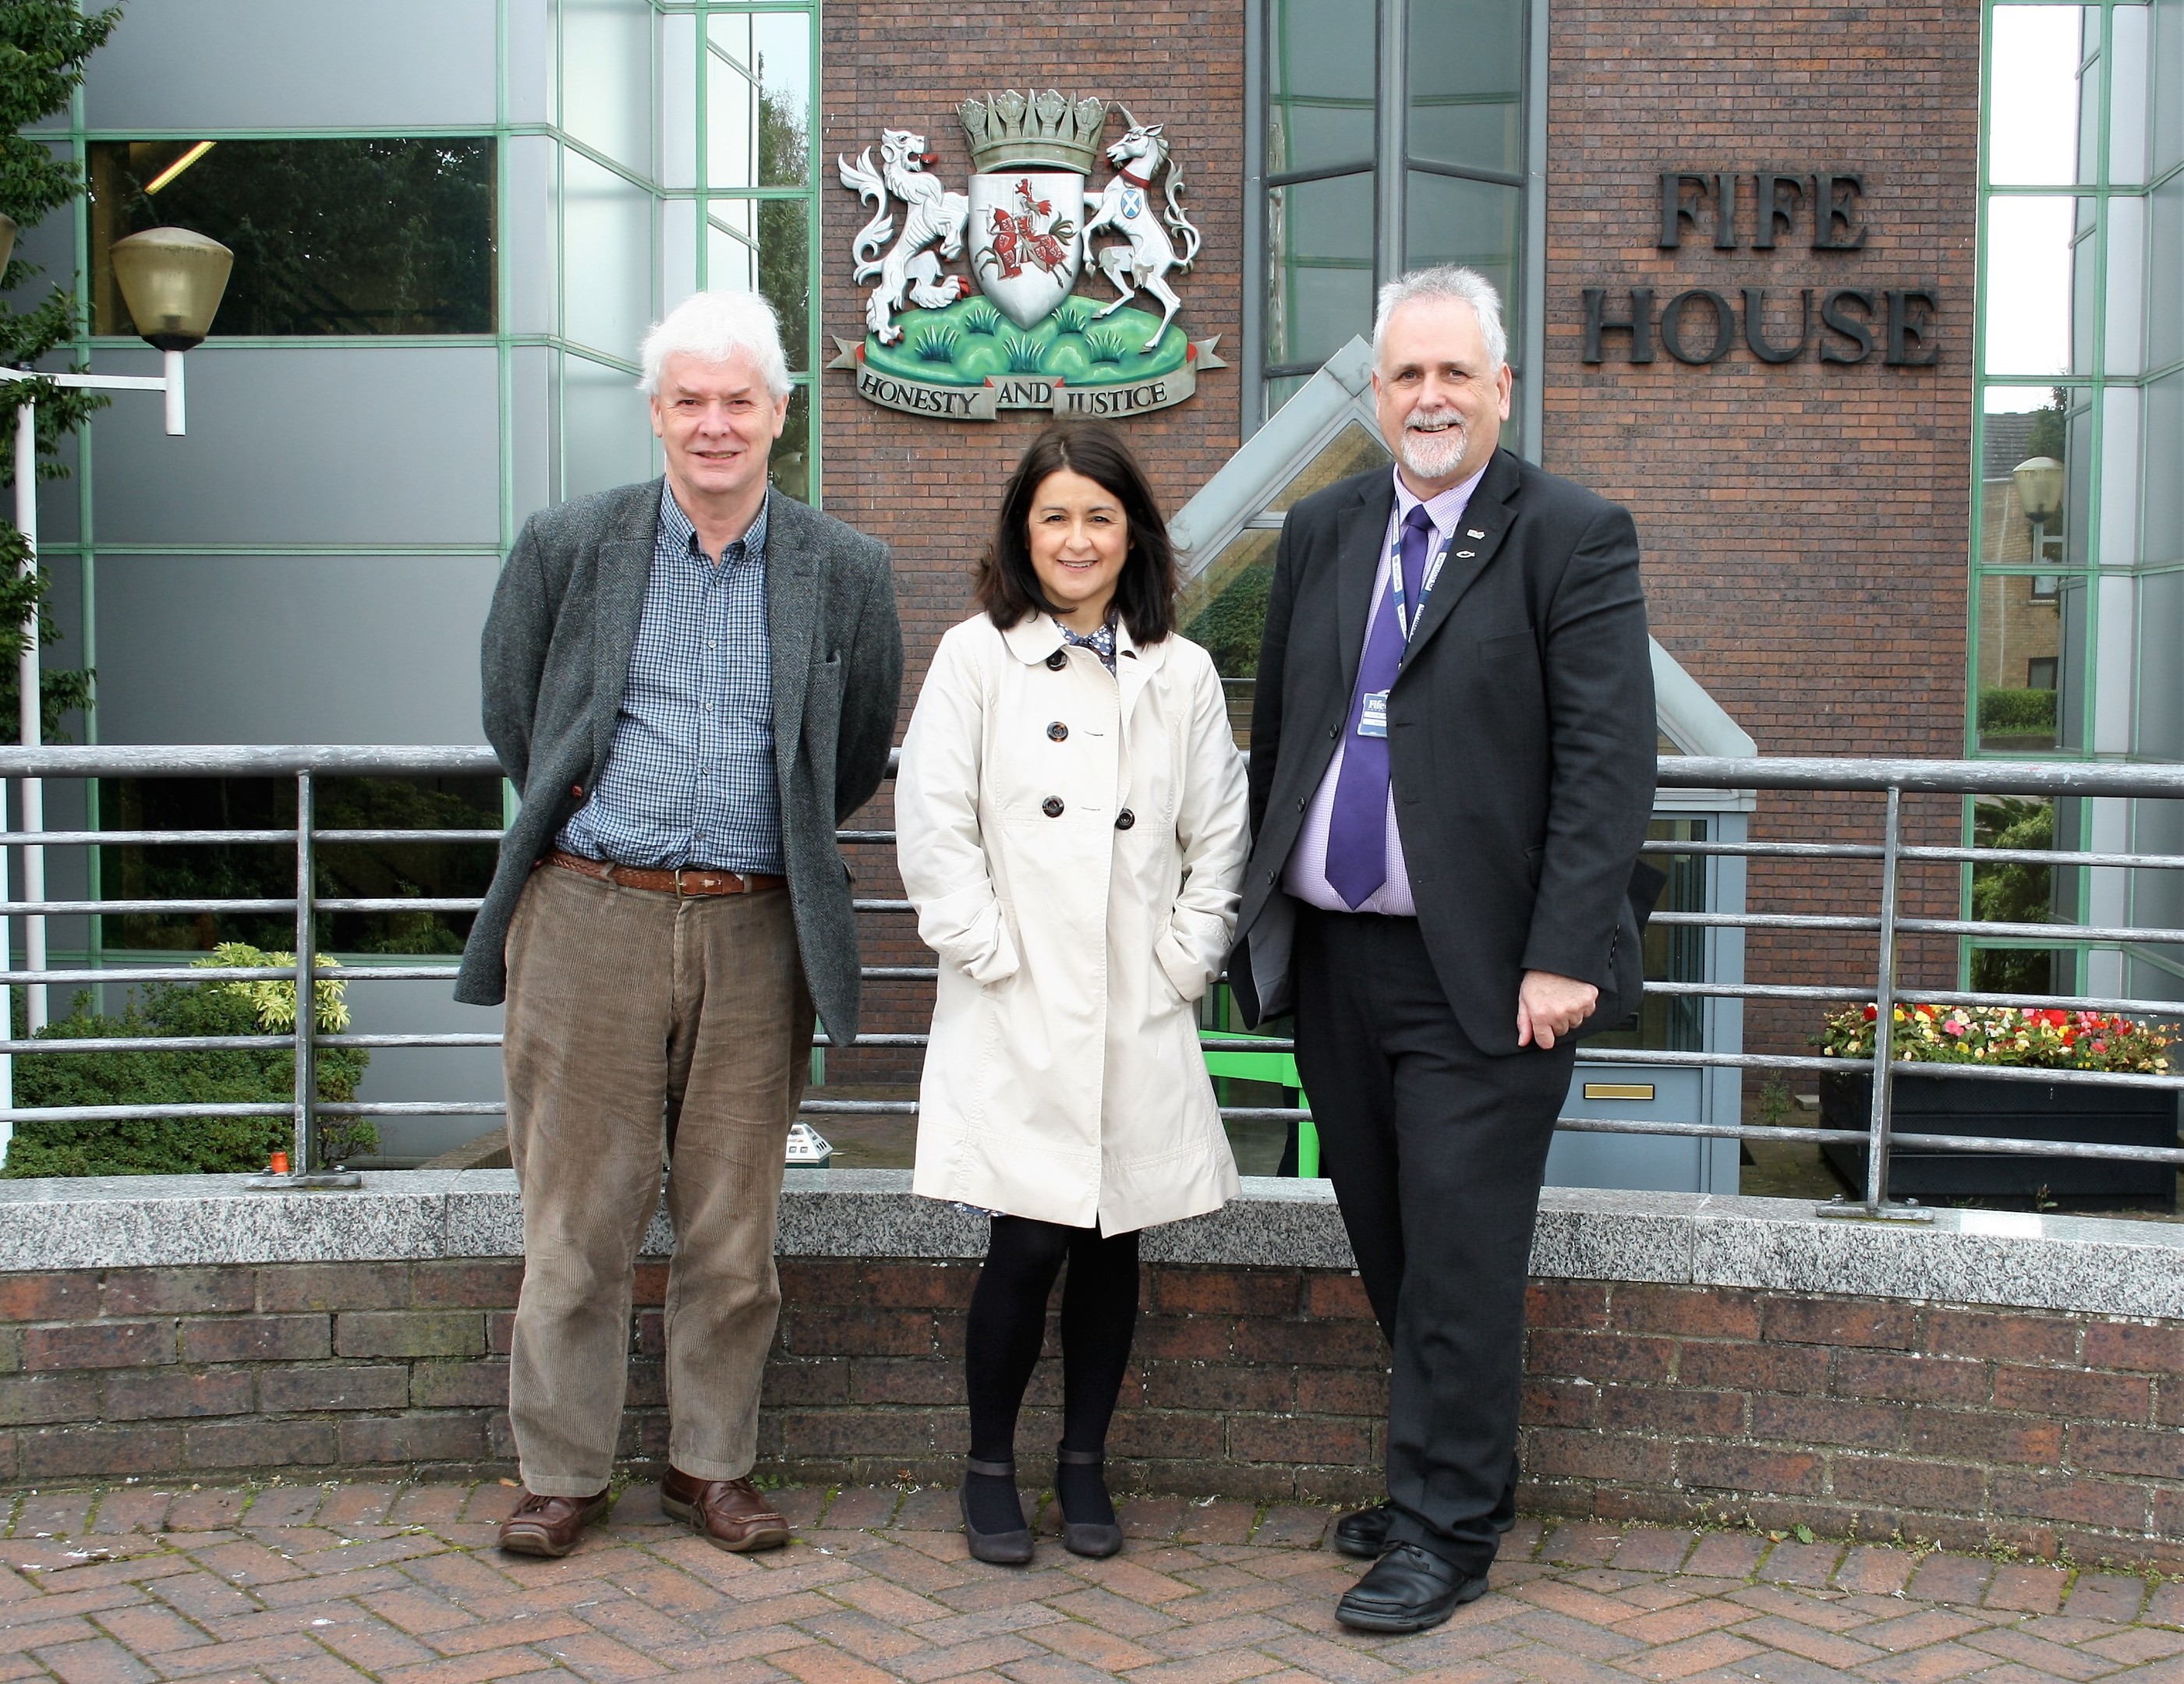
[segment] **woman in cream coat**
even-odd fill
[[[1248,840],[1245,781],[1212,659],[1173,631],[1173,565],[1162,521],[1145,477],[1112,429],[1084,421],[1057,423],[1036,439],[1010,481],[978,583],[982,613],[948,632],[936,651],[903,749],[895,801],[901,873],[924,940],[940,956],[937,1002],[922,1088],[915,1191],[983,1209],[994,1221],[967,1331],[972,1442],[962,1506],[974,1555],[1021,1564],[1033,1554],[1014,1480],[1015,1420],[1043,1339],[1046,1300],[1063,1261],[1069,1263],[1061,1320],[1066,1409],[1056,1481],[1070,1549],[1102,1556],[1122,1543],[1101,1470],[1105,1437],[1126,1366],[1137,1312],[1139,1230],[1217,1210],[1239,1186],[1197,1040],[1195,1006],[1219,971],[1232,935]]]

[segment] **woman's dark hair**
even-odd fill
[[[1065,420],[1046,427],[1028,447],[1005,488],[993,539],[978,563],[976,584],[978,604],[1004,632],[1037,611],[1054,612],[1032,564],[1028,535],[1029,513],[1038,489],[1053,473],[1069,471],[1096,482],[1121,503],[1130,545],[1117,586],[1113,607],[1137,644],[1162,641],[1173,629],[1176,580],[1173,551],[1155,495],[1134,455],[1112,427],[1095,420]]]

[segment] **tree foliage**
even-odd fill
[[[85,62],[107,39],[120,18],[118,6],[86,16],[71,0],[0,0],[0,209],[25,230],[77,197],[84,185],[77,165],[20,131],[65,108],[83,78]],[[0,742],[20,740],[16,658],[21,649],[21,628],[37,604],[41,644],[55,643],[60,635],[45,604],[50,582],[45,574],[25,577],[25,544],[13,525],[0,529],[0,655],[5,658],[4,679],[0,679]],[[55,479],[67,471],[55,458],[58,443],[107,401],[91,393],[58,389],[40,380],[0,381],[0,423],[25,400],[36,402],[38,477]],[[0,299],[0,359],[14,368],[31,365],[76,337],[77,309],[72,293],[56,287],[26,312]],[[43,672],[40,697],[44,733],[58,737],[63,715],[87,703],[92,675],[80,671]],[[38,266],[16,257],[0,277],[0,287],[12,294],[38,274]],[[0,476],[12,481],[15,475],[14,427],[0,424]]]

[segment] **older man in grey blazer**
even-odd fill
[[[773,1255],[786,1140],[805,1085],[816,1012],[836,1046],[855,1036],[861,973],[848,877],[833,833],[880,783],[896,717],[903,655],[884,545],[768,488],[768,456],[784,427],[790,384],[772,311],[755,294],[695,294],[652,330],[643,348],[644,383],[667,462],[665,478],[576,499],[531,517],[502,573],[482,641],[485,729],[523,800],[466,949],[456,998],[506,1006],[505,1065],[511,1150],[523,1201],[526,1272],[514,1330],[510,1393],[525,1492],[499,1535],[505,1551],[562,1556],[604,1509],[621,1422],[636,1253],[660,1196],[662,1156],[677,1242],[665,1303],[670,1436],[662,1504],[720,1548],[747,1552],[785,1543],[787,1523],[751,1483],[760,1378],[780,1301]]]

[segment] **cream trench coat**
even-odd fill
[[[955,627],[940,642],[904,743],[895,794],[900,872],[924,941],[939,955],[938,997],[922,1085],[914,1191],[1113,1235],[1217,1210],[1240,1186],[1200,1048],[1193,1006],[1220,972],[1233,933],[1249,838],[1245,779],[1216,670],[1204,650],[1177,635],[1139,649],[1118,624],[1115,676],[1043,614],[1001,633],[984,615]]]

